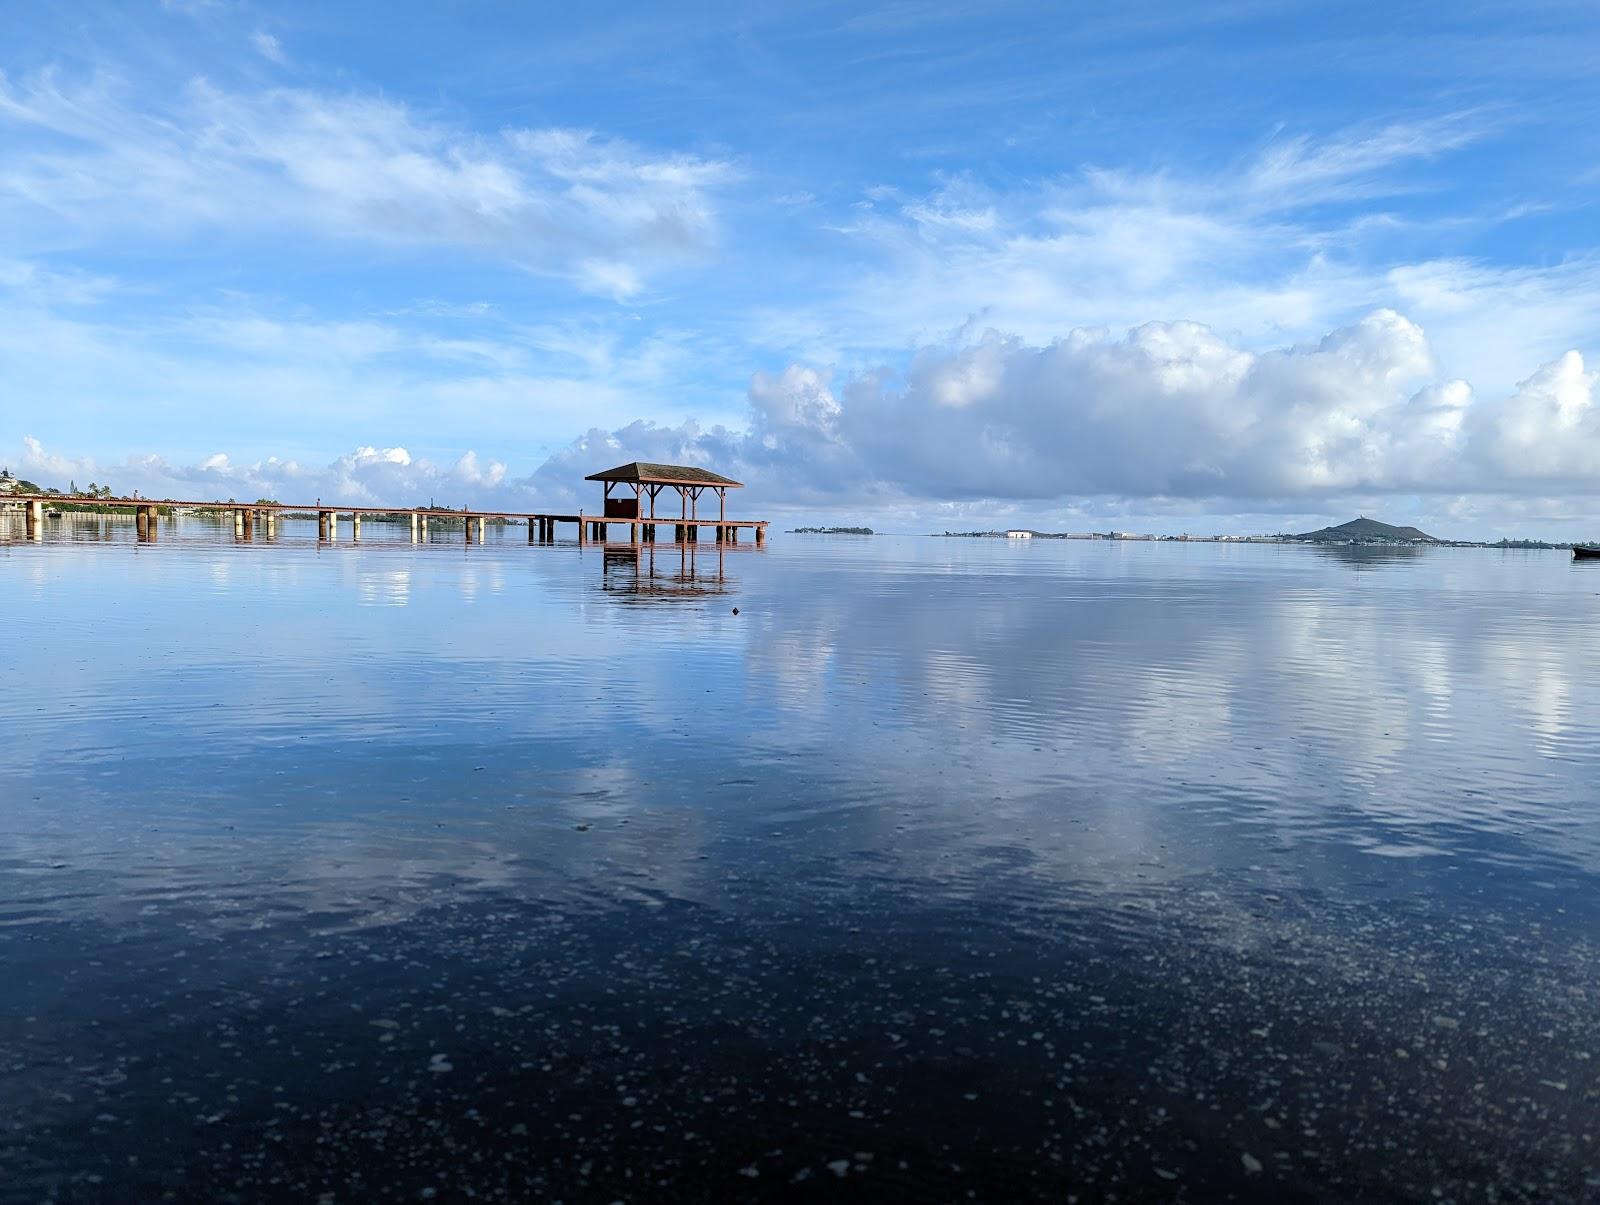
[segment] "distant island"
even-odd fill
[[[1395,526],[1363,516],[1342,525],[1326,527],[1317,531],[1289,536],[1284,538],[1303,542],[1439,544],[1443,542],[1412,526]]]
[[[870,535],[875,534],[872,528],[864,527],[844,526],[846,527],[801,527],[791,530],[790,534],[825,534]]]

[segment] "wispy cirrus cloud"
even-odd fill
[[[694,338],[660,330],[637,331],[627,319],[578,318],[524,325],[483,308],[395,307],[326,317],[268,299],[236,296],[173,308],[110,304],[108,298],[126,299],[128,285],[84,274],[46,270],[33,261],[0,261],[0,448],[30,430],[54,445],[92,447],[83,437],[131,421],[138,434],[121,446],[193,455],[230,430],[229,448],[256,458],[291,447],[299,454],[337,438],[346,447],[377,440],[434,450],[477,446],[502,458],[564,443],[589,423],[621,425],[640,414],[679,417],[703,398],[682,384],[694,366],[710,354]]]
[[[1321,141],[1304,134],[1274,137],[1244,168],[1230,185],[1219,189],[1220,194],[1266,210],[1328,205],[1333,202],[1395,195],[1425,186],[1395,169],[1433,161],[1492,134],[1495,125],[1484,113],[1456,112],[1434,117],[1344,131]]]
[[[1176,318],[1198,321],[1257,349],[1316,336],[1377,308],[1394,308],[1425,324],[1445,368],[1494,390],[1512,386],[1530,363],[1585,345],[1600,322],[1600,259],[1591,245],[1538,264],[1496,262],[1454,250],[1465,242],[1482,243],[1521,212],[1504,206],[1460,213],[1433,204],[1417,210],[1415,198],[1447,187],[1439,166],[1449,155],[1493,137],[1501,127],[1484,113],[1468,112],[1343,130],[1320,138],[1280,131],[1250,154],[1207,171],[1086,166],[1076,172],[996,186],[967,173],[945,177],[923,194],[890,187],[868,188],[849,215],[831,224],[840,255],[853,263],[823,304],[764,306],[754,314],[753,337],[814,362],[868,363],[888,349],[977,338],[992,328],[1043,343],[1073,328],[1123,329]]]
[[[282,65],[287,64],[287,57],[277,37],[265,31],[257,30],[251,36],[251,42],[261,56],[274,63]]]
[[[469,249],[518,269],[564,278],[592,292],[621,297],[634,295],[658,272],[712,255],[718,238],[717,196],[737,175],[730,163],[680,152],[659,153],[582,129],[507,129],[484,135],[378,95],[286,88],[257,91],[228,90],[201,77],[162,103],[138,98],[111,76],[69,82],[45,70],[18,82],[0,76],[0,125],[10,128],[15,142],[0,172],[0,207],[17,233],[47,227],[53,234],[95,237],[139,231],[187,235],[211,225],[236,238],[253,231],[279,238],[295,231],[344,240]],[[281,54],[274,39],[262,53]]]

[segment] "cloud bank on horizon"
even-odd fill
[[[224,5],[155,5],[129,22],[91,4],[28,22],[1,20],[0,132],[0,461],[35,479],[108,481],[149,495],[566,506],[584,500],[583,474],[632,458],[711,464],[751,483],[747,504],[799,515],[873,517],[921,525],[1017,517],[1089,527],[1129,514],[1192,528],[1380,510],[1465,534],[1509,519],[1556,535],[1582,530],[1600,489],[1600,419],[1596,406],[1600,279],[1591,194],[1600,172],[1596,85],[1579,49],[1600,17],[1561,5],[1432,11],[1403,39],[1309,7],[1290,31],[1266,14],[1159,8],[1140,21],[1022,4],[974,14],[941,5],[752,12],[736,5],[668,23],[643,8],[620,22],[506,13],[465,28],[424,10],[399,23],[361,5],[340,11]]]

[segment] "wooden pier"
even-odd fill
[[[766,543],[768,521],[727,518],[725,492],[741,484],[702,469],[637,462],[588,478],[607,482],[602,514],[368,506],[339,506],[324,504],[247,503],[147,498],[80,498],[69,495],[7,495],[0,502],[23,504],[27,539],[42,540],[46,506],[81,506],[134,514],[139,541],[155,541],[162,511],[199,510],[231,516],[236,540],[275,539],[281,519],[287,515],[316,515],[319,542],[339,541],[341,520],[348,518],[350,540],[360,542],[363,518],[409,519],[411,543],[429,542],[430,527],[444,522],[462,522],[465,544],[483,543],[489,520],[526,523],[528,544],[555,543],[560,525],[573,524],[578,544],[607,543],[613,529],[624,529],[630,545],[653,544],[670,528],[674,544],[697,544],[706,529],[715,544],[737,544],[744,532],[760,547]],[[665,489],[677,489],[682,499],[680,516],[656,516],[655,496]],[[701,519],[696,512],[700,494],[714,490],[720,499],[718,517]],[[634,499],[612,498],[611,491],[619,481],[634,487]],[[648,496],[647,514],[639,502]]]

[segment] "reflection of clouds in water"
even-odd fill
[[[1260,691],[1260,704],[1252,711],[1271,722],[1279,739],[1315,742],[1325,753],[1342,759],[1345,773],[1367,782],[1394,764],[1408,742],[1413,685],[1405,638],[1366,604],[1302,593],[1265,608],[1248,627],[1260,627],[1265,638],[1251,673],[1236,676],[1236,691]]]
[[[1127,738],[1134,756],[1143,761],[1170,764],[1179,759],[1214,756],[1234,738],[1231,688],[1220,664],[1206,666],[1162,669],[1139,668],[1130,674],[1126,684],[1130,696],[1139,701],[1129,707]]]
[[[1418,636],[1409,647],[1410,659],[1413,665],[1415,684],[1421,706],[1427,717],[1422,735],[1435,739],[1448,738],[1455,696],[1454,684],[1450,661],[1451,651],[1449,646],[1440,636]]]
[[[379,606],[404,607],[409,602],[411,583],[411,573],[409,568],[389,568],[362,571],[359,576],[358,593],[361,604],[365,606]]]
[[[504,593],[506,588],[505,567],[503,561],[497,559],[486,563],[483,567],[484,577],[487,584],[486,588],[489,593],[498,595]]]
[[[1566,633],[1544,633],[1536,640],[1499,641],[1491,639],[1485,642],[1483,653],[1491,673],[1511,707],[1526,718],[1539,738],[1539,749],[1547,755],[1560,755],[1573,735],[1575,714],[1572,648],[1562,646]]]
[[[752,643],[748,655],[752,675],[780,684],[774,698],[787,717],[796,719],[805,714],[815,719],[824,713],[837,654],[832,642],[832,633],[814,626],[804,630],[779,629]]]
[[[468,552],[477,560],[465,560],[457,562],[456,581],[458,594],[461,600],[469,604],[476,602],[481,594],[493,596],[503,594],[506,588],[506,581],[502,564],[497,560],[486,560],[482,558],[496,555],[497,551],[482,545],[474,545]]]
[[[946,649],[934,649],[928,651],[923,661],[922,672],[927,689],[927,697],[934,706],[954,708],[964,711],[979,711],[987,705],[984,667],[974,656]]]
[[[1410,558],[1378,568],[1280,550],[1051,548],[1049,557],[990,551],[974,542],[934,545],[925,564],[899,544],[830,553],[740,556],[736,597],[655,606],[603,592],[604,561],[571,548],[376,546],[319,555],[314,545],[265,549],[155,547],[133,584],[174,619],[137,645],[101,647],[107,628],[74,608],[126,565],[114,556],[33,557],[17,599],[49,598],[52,625],[84,623],[91,662],[68,715],[0,705],[15,728],[49,727],[30,764],[47,764],[51,747],[85,749],[90,764],[120,764],[121,699],[161,696],[165,731],[202,733],[209,749],[301,741],[311,715],[319,741],[438,743],[445,751],[512,734],[560,734],[592,764],[625,765],[691,746],[704,764],[672,763],[685,779],[798,762],[784,806],[796,814],[837,813],[865,845],[940,874],[981,874],[982,856],[1015,856],[1067,882],[1091,856],[1134,868],[1147,843],[1195,842],[1194,807],[1280,842],[1332,842],[1390,852],[1427,847],[1460,851],[1473,841],[1509,834],[1575,863],[1594,864],[1597,836],[1580,805],[1586,782],[1578,762],[1594,739],[1596,656],[1575,640],[1595,605],[1558,581],[1524,592],[1525,565],[1472,557]],[[59,687],[59,661],[23,655],[16,682],[26,693]],[[219,625],[192,596],[221,570],[229,622]],[[236,634],[278,621],[296,625],[294,642],[239,642]],[[30,603],[15,612],[43,636],[46,621]]]
[[[976,577],[930,590],[913,581],[896,590],[878,581],[872,594],[797,590],[785,608],[785,640],[794,649],[828,649],[833,731],[869,732],[883,717],[908,748],[853,742],[867,774],[887,757],[898,767],[964,752],[972,763],[961,771],[1012,796],[1045,775],[1073,794],[1125,790],[1133,783],[1188,779],[1247,791],[1274,810],[1281,834],[1337,840],[1383,853],[1455,850],[1492,832],[1516,835],[1563,859],[1593,866],[1599,836],[1579,806],[1580,770],[1552,776],[1538,754],[1577,753],[1576,736],[1594,740],[1593,723],[1579,727],[1572,659],[1547,628],[1573,626],[1560,606],[1529,599],[1504,591],[1496,562],[1443,561],[1455,589],[1445,598],[1414,578],[1433,563],[1402,557],[1398,577],[1355,591],[1343,563],[1329,579],[1226,589],[1207,579],[1178,587],[1160,579],[1114,596],[1020,578],[1002,591]],[[823,667],[754,647],[751,667],[782,681],[773,701],[787,720],[807,716]],[[1162,792],[1154,788],[1132,807],[1157,810]],[[849,684],[876,671],[874,690],[851,690]]]
[[[701,858],[709,836],[706,817],[694,808],[660,806],[636,768],[620,763],[540,776],[537,793],[506,788],[469,803],[452,796],[443,782],[411,784],[408,800],[327,820],[305,814],[292,803],[279,806],[265,823],[233,825],[184,803],[161,802],[155,810],[91,825],[64,823],[57,818],[14,814],[1,835],[10,915],[0,916],[0,925],[29,925],[69,918],[136,926],[144,918],[179,918],[197,934],[296,922],[321,933],[395,925],[472,898],[495,894],[599,908],[629,902],[654,906],[667,899],[711,901],[719,869]],[[108,809],[112,799],[105,795],[92,806]]]

